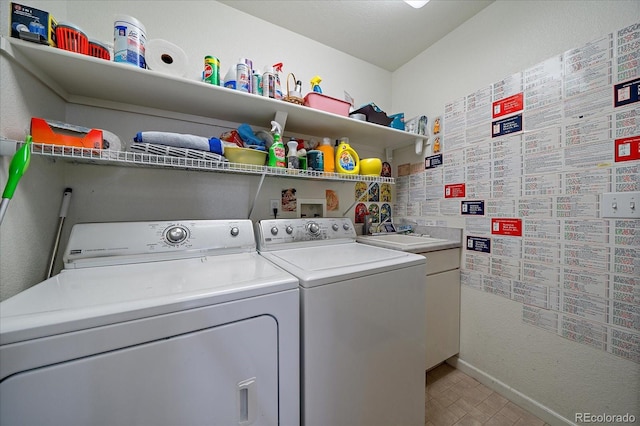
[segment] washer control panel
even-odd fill
[[[284,244],[293,244],[304,245],[305,243],[316,244],[320,242],[326,242],[340,240],[355,240],[356,234],[353,224],[349,218],[315,218],[311,219],[278,219],[262,220],[256,224],[256,231],[258,248],[264,250],[269,248],[278,247],[282,250]]]
[[[192,220],[186,221],[131,222],[78,224],[73,227],[64,256],[65,267],[76,268],[81,264],[107,264],[132,263],[131,258],[141,262],[146,256],[151,260],[158,259],[180,258],[250,250],[254,252],[256,246],[252,222],[248,220]]]

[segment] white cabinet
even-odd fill
[[[459,352],[460,326],[460,273],[459,269],[461,252],[460,248],[450,249],[420,253],[427,258],[426,293],[426,349],[425,370],[432,368]]]

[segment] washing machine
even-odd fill
[[[256,225],[257,248],[262,256],[296,276],[300,280],[301,322],[301,419],[304,426],[325,426],[388,425],[424,426],[425,381],[424,364],[425,351],[424,334],[425,300],[424,277],[426,273],[426,262],[423,256],[356,243],[356,232],[349,218],[317,218],[313,219],[277,219],[260,221]]]
[[[65,253],[63,272],[0,303],[0,424],[5,425],[232,425],[299,425],[299,280],[257,255],[253,224],[247,220],[180,221],[79,224],[73,227]]]

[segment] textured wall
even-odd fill
[[[393,77],[393,109],[409,116],[424,114],[432,118],[444,113],[444,105],[554,56],[640,21],[640,3],[619,1],[576,2],[572,1],[497,1],[396,72]],[[574,422],[574,412],[621,414],[632,412],[638,417],[637,402],[640,398],[640,365],[589,346],[567,340],[556,334],[523,323],[522,303],[464,286],[462,287],[460,364],[468,367],[489,382],[500,383],[501,390],[518,395],[543,418],[561,424],[564,418]],[[461,215],[420,216],[421,221],[434,221],[464,229],[467,223]],[[413,147],[394,152],[394,164],[421,163],[424,157],[413,153]],[[414,76],[420,74],[418,86]],[[444,148],[446,156],[447,142],[445,137]],[[480,289],[484,283],[476,283]]]

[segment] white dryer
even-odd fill
[[[60,274],[0,303],[0,424],[5,425],[263,425],[299,425],[299,295],[297,279],[257,254],[252,222],[245,220],[218,220],[212,221],[146,222],[83,224],[74,226],[64,257],[66,267]]]
[[[356,234],[349,218],[321,219],[284,219],[264,220],[255,225],[259,251],[262,256],[296,276],[300,281],[301,311],[301,371],[302,423],[306,426],[387,426],[391,425],[424,426],[425,380],[424,364],[425,350],[425,295],[424,280],[426,265],[423,256],[356,243]]]

